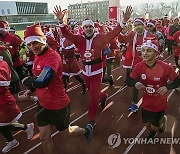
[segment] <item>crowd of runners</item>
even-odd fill
[[[122,65],[126,72],[126,79],[123,84],[132,87],[132,96],[133,101],[129,108],[129,112],[137,112],[139,108],[137,104],[139,91],[142,90],[142,102],[141,106],[142,120],[148,131],[147,142],[155,137],[159,133],[164,132],[166,128],[167,118],[165,114],[167,107],[167,94],[168,90],[175,89],[179,90],[180,84],[179,72],[180,66],[180,17],[169,19],[167,15],[161,18],[149,19],[145,19],[140,17],[133,19],[131,17],[133,10],[131,6],[127,6],[123,14],[123,18],[121,23],[114,19],[107,21],[93,21],[87,18],[82,23],[78,22],[71,24],[63,19],[68,10],[61,10],[61,6],[54,6],[54,13],[58,21],[58,25],[42,25],[39,23],[26,27],[23,39],[16,35],[14,28],[10,27],[8,21],[0,20],[0,132],[7,142],[1,153],[6,153],[20,144],[12,135],[12,131],[24,130],[27,135],[27,139],[32,139],[34,134],[34,123],[22,124],[17,121],[23,116],[17,104],[21,102],[38,102],[37,113],[36,118],[44,153],[50,154],[54,154],[53,140],[51,136],[53,127],[70,135],[77,135],[84,136],[89,144],[93,139],[93,130],[96,125],[96,121],[99,104],[101,108],[105,107],[108,94],[101,91],[101,83],[107,82],[111,87],[114,83],[113,77],[111,73],[112,65]],[[82,86],[82,94],[89,93],[89,105],[87,122],[85,128],[70,125],[70,99],[66,90],[72,75]],[[174,54],[174,67],[160,60],[166,53],[170,55]]]

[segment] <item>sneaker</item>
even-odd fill
[[[2,149],[2,153],[7,153],[8,152],[19,145],[19,143],[15,138],[13,141],[9,142],[7,142],[7,145]]]
[[[155,131],[151,132],[149,134],[146,138],[147,139],[146,142],[148,144],[152,143],[154,138],[157,136],[157,132]]]
[[[27,129],[25,131],[27,134],[27,139],[29,139],[29,140],[33,138],[34,132],[34,124],[32,123],[28,124],[27,125]]]
[[[88,123],[85,128],[85,138],[88,144],[89,143],[92,141],[93,135],[93,126],[89,123]]]
[[[111,87],[114,83],[113,76],[111,74],[109,77],[109,80],[108,80]]]
[[[129,109],[130,112],[137,112],[138,111],[138,107],[136,103],[135,105],[134,101]]]
[[[104,106],[105,108],[106,102],[107,97],[101,100],[100,101],[100,105],[103,109]]]
[[[159,124],[160,126],[159,132],[162,133],[166,130],[167,122],[167,116],[165,114],[160,120]]]

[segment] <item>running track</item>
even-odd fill
[[[131,104],[132,100],[131,88],[124,85],[125,70],[120,67],[114,68],[112,73],[114,77],[115,82],[113,87],[109,87],[108,84],[102,84],[102,90],[107,92],[109,95],[107,102],[108,104],[104,110],[99,108],[98,116],[97,120],[97,124],[94,130],[94,135],[93,140],[89,145],[85,140],[83,136],[76,137],[72,137],[66,136],[62,133],[60,133],[54,129],[53,137],[55,149],[57,154],[128,154],[178,154],[180,151],[180,141],[178,142],[179,144],[143,144],[134,144],[130,142],[126,143],[126,145],[122,138],[141,138],[146,137],[148,132],[141,122],[141,113],[140,111],[136,113],[132,114],[129,113],[128,108]],[[25,123],[35,122],[35,134],[32,140],[28,141],[24,132],[18,132],[14,133],[14,137],[20,142],[20,145],[16,148],[9,152],[9,154],[43,154],[42,147],[39,139],[39,135],[35,117],[37,104],[24,102],[19,105],[23,113],[23,117],[21,118],[20,122]],[[71,99],[71,125],[78,125],[84,127],[87,122],[87,114],[89,95],[87,94],[81,94],[81,86],[72,78],[71,78],[68,91],[68,94]],[[168,117],[168,126],[166,132],[158,135],[158,137],[167,138],[180,138],[180,103],[180,92],[173,90],[169,92],[169,105],[168,109],[166,113]],[[119,132],[121,139],[121,143],[118,147],[111,149],[108,143],[108,138],[111,134],[115,134]],[[163,59],[166,62],[170,64],[174,64],[174,60],[173,56],[169,56],[169,57],[165,55]],[[2,149],[5,144],[5,139],[1,137],[0,144],[0,149]],[[139,95],[139,100],[141,97]]]

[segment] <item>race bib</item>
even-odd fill
[[[152,87],[146,87],[146,92],[149,94],[154,94],[156,90]]]

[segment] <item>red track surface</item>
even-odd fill
[[[169,154],[178,154],[180,151],[180,141],[178,142],[179,144],[153,144],[149,145],[143,144],[131,144],[123,142],[123,138],[146,137],[148,132],[144,127],[141,121],[141,113],[140,111],[128,117],[129,113],[128,109],[132,101],[132,97],[131,88],[124,85],[125,70],[120,67],[115,69],[114,69],[112,73],[114,77],[115,82],[113,87],[109,87],[108,84],[102,84],[102,90],[104,90],[110,95],[107,101],[108,105],[103,111],[99,109],[97,124],[94,130],[94,135],[93,140],[90,144],[86,143],[84,136],[74,137],[70,137],[58,132],[54,128],[54,137],[53,137],[55,149],[57,154],[124,154]],[[36,111],[36,103],[28,103],[24,102],[19,105],[24,114],[20,121],[20,122],[25,123],[35,122],[35,133],[34,137],[30,142],[26,138],[26,134],[23,132],[16,132],[14,135],[16,139],[20,142],[20,145],[16,148],[9,152],[9,154],[29,154],[43,154],[42,147],[39,139],[39,135],[35,117]],[[87,94],[81,94],[81,86],[71,77],[68,94],[71,99],[71,117],[72,125],[78,125],[82,127],[88,122],[87,118],[87,114],[89,95]],[[169,91],[169,106],[166,114],[168,118],[168,126],[166,132],[157,136],[159,137],[168,138],[175,137],[180,139],[180,98],[180,92],[175,90],[173,91]],[[111,149],[108,144],[108,137],[112,134],[116,134],[114,133],[119,133],[121,137],[121,143],[117,148]],[[173,56],[169,57],[164,57],[165,61],[173,64],[174,60]],[[5,144],[5,139],[1,137],[0,144],[0,149],[2,149]]]

